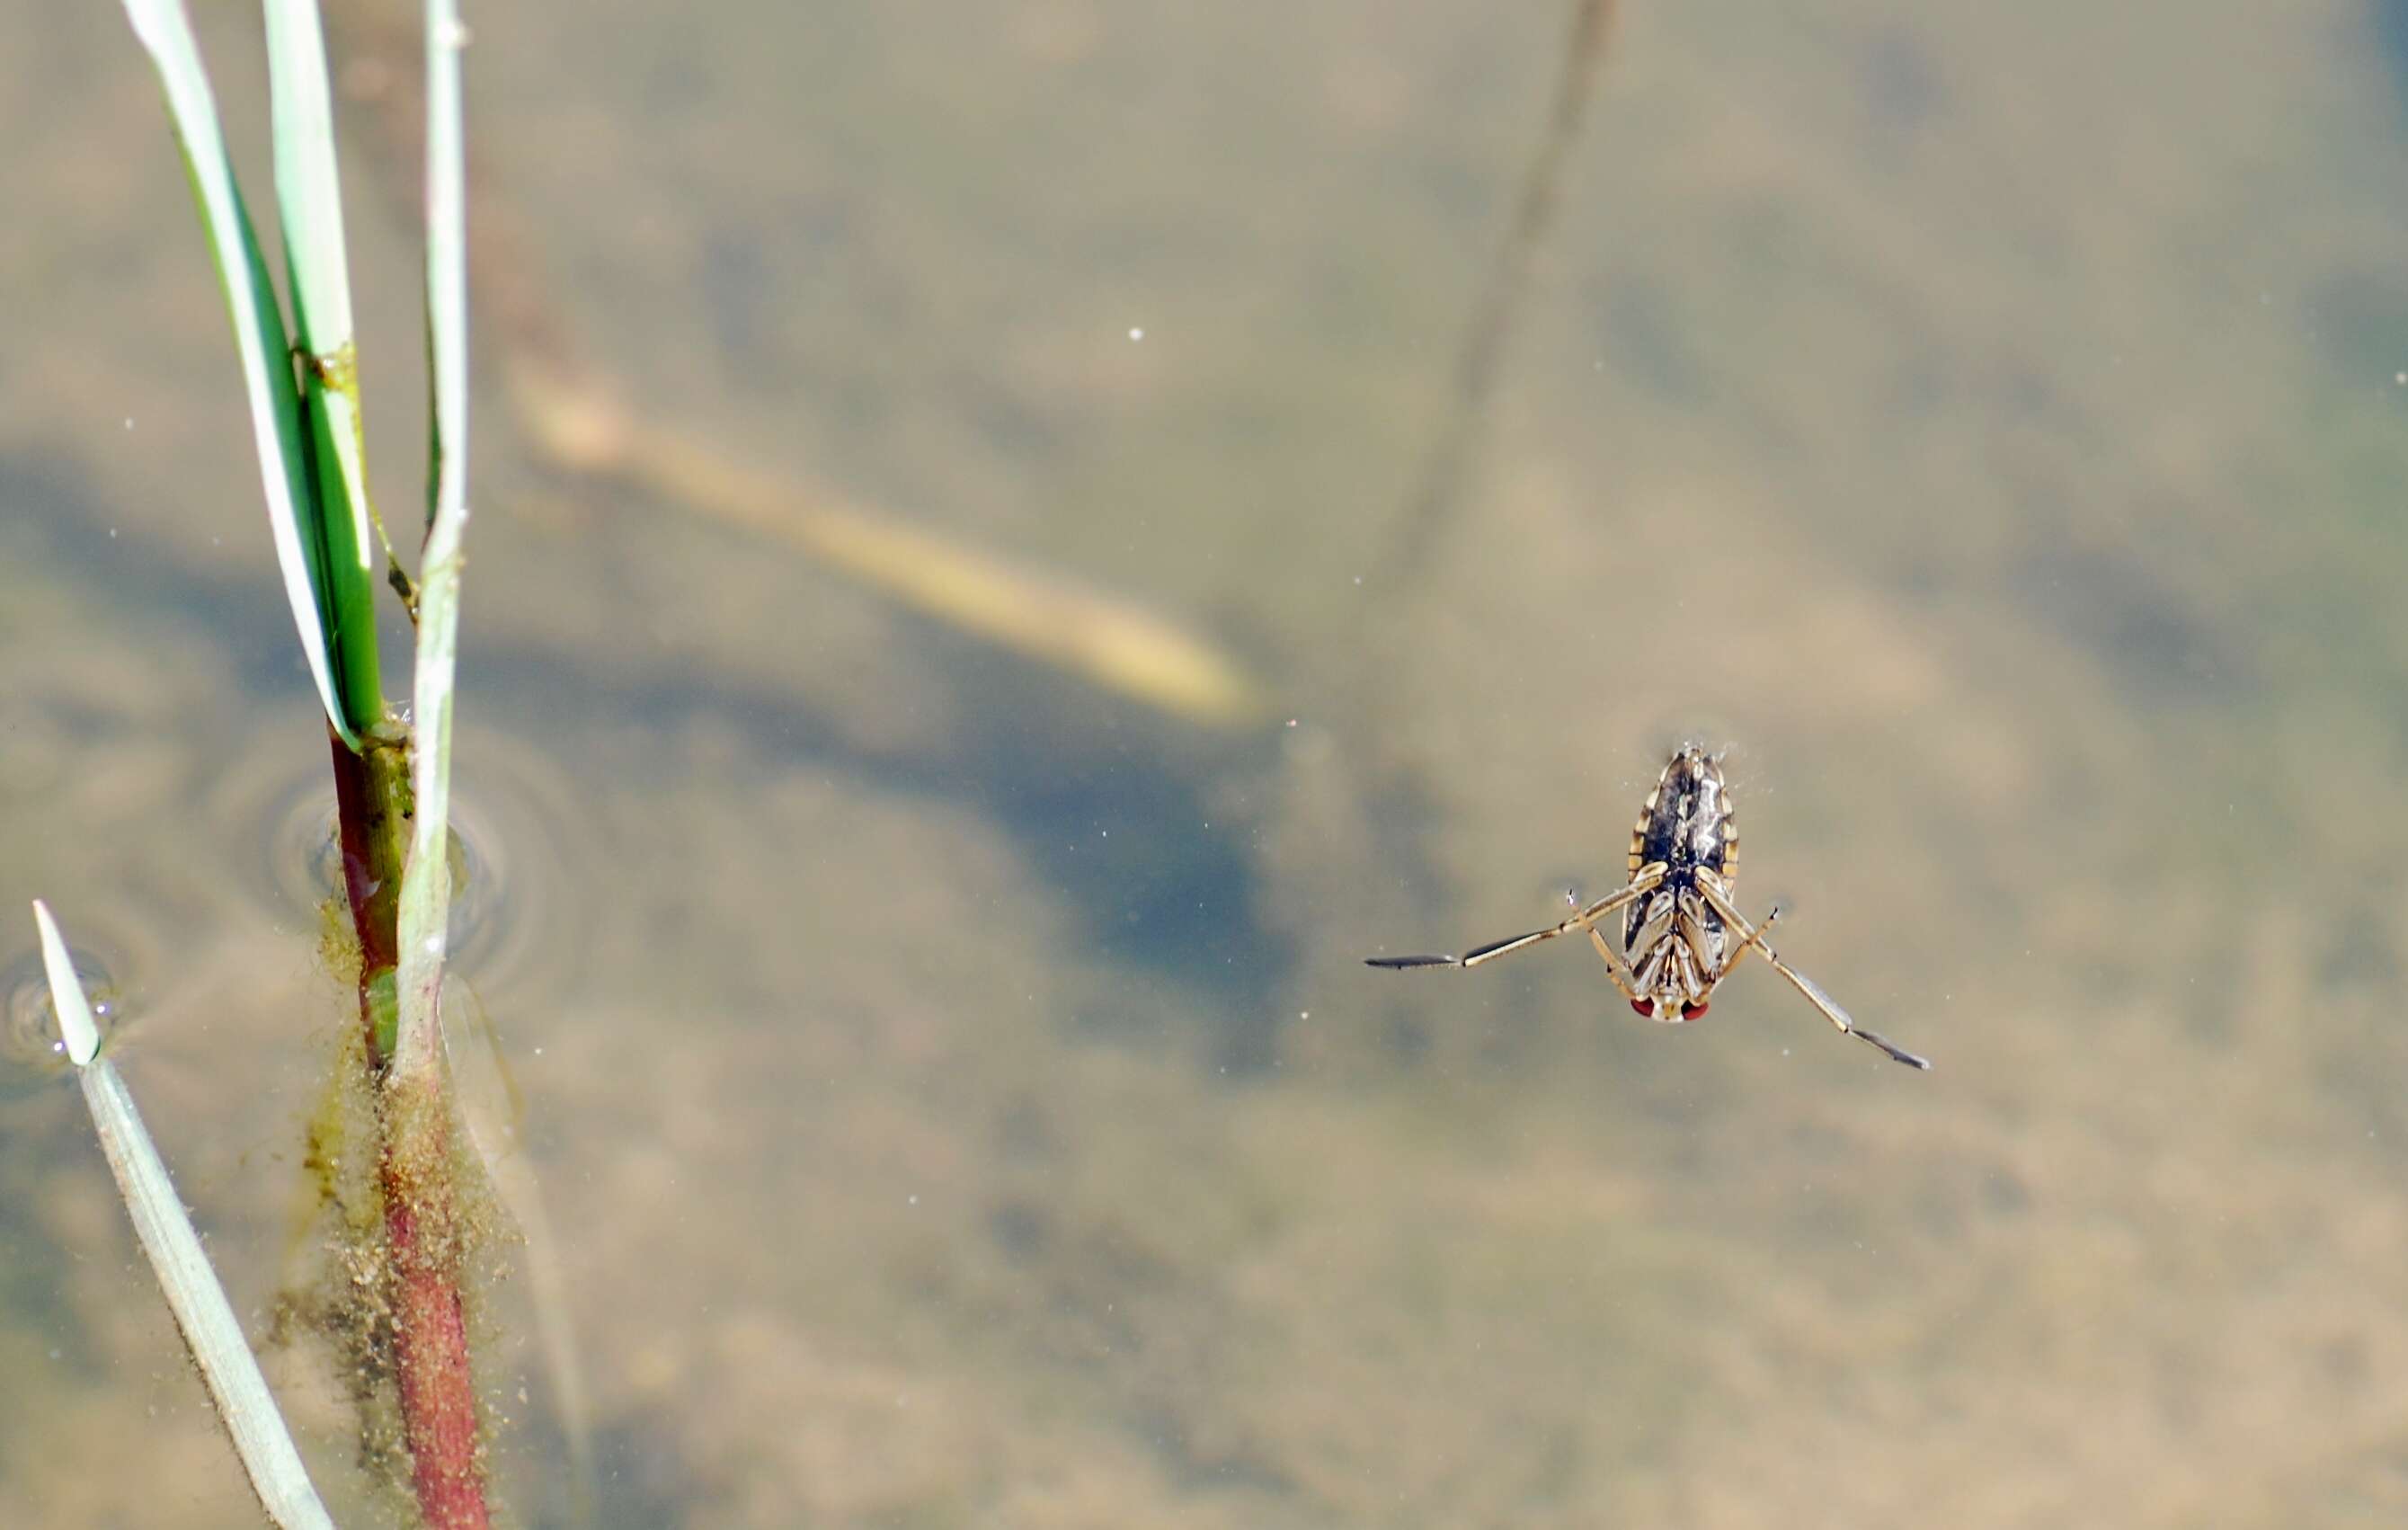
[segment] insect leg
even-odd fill
[[[1635,978],[1614,952],[1602,933],[1592,922],[1587,925],[1587,933],[1609,972],[1609,976],[1627,999],[1635,1005],[1643,1002],[1641,995],[1635,986]]]
[[[1870,1044],[1895,1061],[1918,1069],[1928,1070],[1932,1065],[1928,1059],[1901,1049],[1879,1035],[1856,1025],[1844,1010],[1810,979],[1787,965],[1768,948],[1762,948],[1762,952],[1770,965],[1825,1014],[1840,1030]]]
[[[1588,927],[1594,921],[1652,890],[1663,878],[1666,868],[1657,864],[1645,868],[1630,884],[1593,902],[1558,924],[1480,946],[1459,958],[1448,955],[1425,955],[1366,958],[1366,965],[1393,970],[1441,966],[1471,967],[1571,932]]]
[[[1666,873],[1661,864],[1643,868],[1639,877],[1624,888],[1599,898],[1553,927],[1495,942],[1466,953],[1460,965],[1469,967],[1523,950],[1529,946],[1580,929],[1591,928],[1595,921],[1655,889]]]
[[[1709,901],[1716,905],[1716,912],[1734,927],[1747,932],[1743,939],[1728,952],[1715,975],[1716,983],[1727,975],[1752,949],[1770,952],[1762,944],[1773,920],[1770,917],[1763,924],[1750,928],[1744,920],[1726,911],[1721,900],[1709,894]]]
[[[1625,979],[1627,968],[1615,955],[1610,945],[1593,922],[1586,927],[1588,935],[1608,969],[1610,976],[1626,995],[1635,998],[1636,994]],[[1576,891],[1567,890],[1567,903],[1576,909],[1581,907]]]
[[[1899,1048],[1884,1037],[1859,1026],[1818,984],[1784,963],[1763,939],[1780,914],[1776,907],[1761,926],[1752,926],[1722,892],[1701,876],[1698,884],[1716,911],[1735,928],[1747,932],[1744,939],[1725,963],[1725,974],[1744,951],[1754,949],[1844,1035],[1851,1035],[1876,1048],[1896,1062],[1928,1071],[1932,1065],[1928,1059]]]

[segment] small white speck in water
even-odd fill
[[[119,535],[119,528],[109,527],[108,534],[108,537],[113,540],[118,538]]]
[[[134,418],[129,416],[123,420],[123,428],[129,431],[133,429],[135,424]]]
[[[1141,342],[1146,335],[1142,327],[1133,327],[1127,331],[1127,337],[1132,342]]]
[[[919,1204],[919,1198],[915,1193],[907,1197],[907,1204],[915,1207]]]

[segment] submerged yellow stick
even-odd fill
[[[1258,721],[1266,710],[1258,687],[1232,660],[1204,641],[1128,602],[1005,562],[939,535],[851,505],[782,476],[753,470],[681,431],[649,425],[594,387],[567,380],[538,364],[513,366],[511,394],[538,449],[565,468],[620,479],[715,520],[793,546],[925,615],[1197,724],[1236,728]]]

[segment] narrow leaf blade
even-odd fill
[[[312,444],[322,549],[323,605],[329,625],[334,686],[353,729],[372,727],[382,713],[375,633],[377,581],[360,400],[359,367],[324,41],[317,0],[270,0],[265,7],[278,207],[294,302],[294,338],[303,360],[301,383]]]
[[[354,749],[360,741],[336,692],[330,636],[321,598],[324,571],[319,565],[316,511],[297,397],[291,382],[290,342],[248,212],[233,177],[208,79],[181,0],[123,0],[129,21],[156,67],[219,272],[236,342],[274,545],[307,662],[332,726]]]
[[[98,1137],[142,1248],[151,1264],[182,1337],[234,1443],[260,1503],[274,1523],[288,1530],[333,1530],[333,1523],[311,1483],[222,1288],[122,1077],[108,1059],[95,1059],[96,1037],[90,1008],[57,925],[46,905],[36,899],[35,909],[45,966],[69,1055],[73,1057]]]

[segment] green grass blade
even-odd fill
[[[396,1079],[436,1066],[439,1045],[438,1011],[449,895],[448,794],[463,536],[468,514],[466,493],[467,404],[465,192],[460,54],[467,39],[453,0],[427,0],[427,315],[430,365],[430,526],[423,561],[413,697],[415,818],[397,913],[399,1028],[394,1055]]]
[[[377,589],[360,401],[359,369],[322,30],[317,0],[269,0],[265,8],[278,203],[294,305],[294,337],[303,360],[301,382],[312,440],[323,549],[324,593],[336,690],[352,729],[366,732],[383,714],[375,627]]]
[[[181,0],[123,0],[127,16],[158,72],[204,225],[216,261],[237,346],[275,547],[305,655],[332,726],[355,749],[359,737],[337,694],[331,633],[319,598],[325,585],[308,454],[298,401],[291,381],[291,345],[248,212],[233,178],[208,81]]]
[[[94,1127],[145,1253],[149,1257],[184,1340],[234,1443],[262,1507],[275,1524],[289,1530],[333,1530],[333,1523],[314,1490],[237,1322],[122,1079],[108,1060],[95,1057],[97,1036],[91,1009],[49,908],[37,900],[34,906],[48,979],[69,1056],[76,1064]]]

